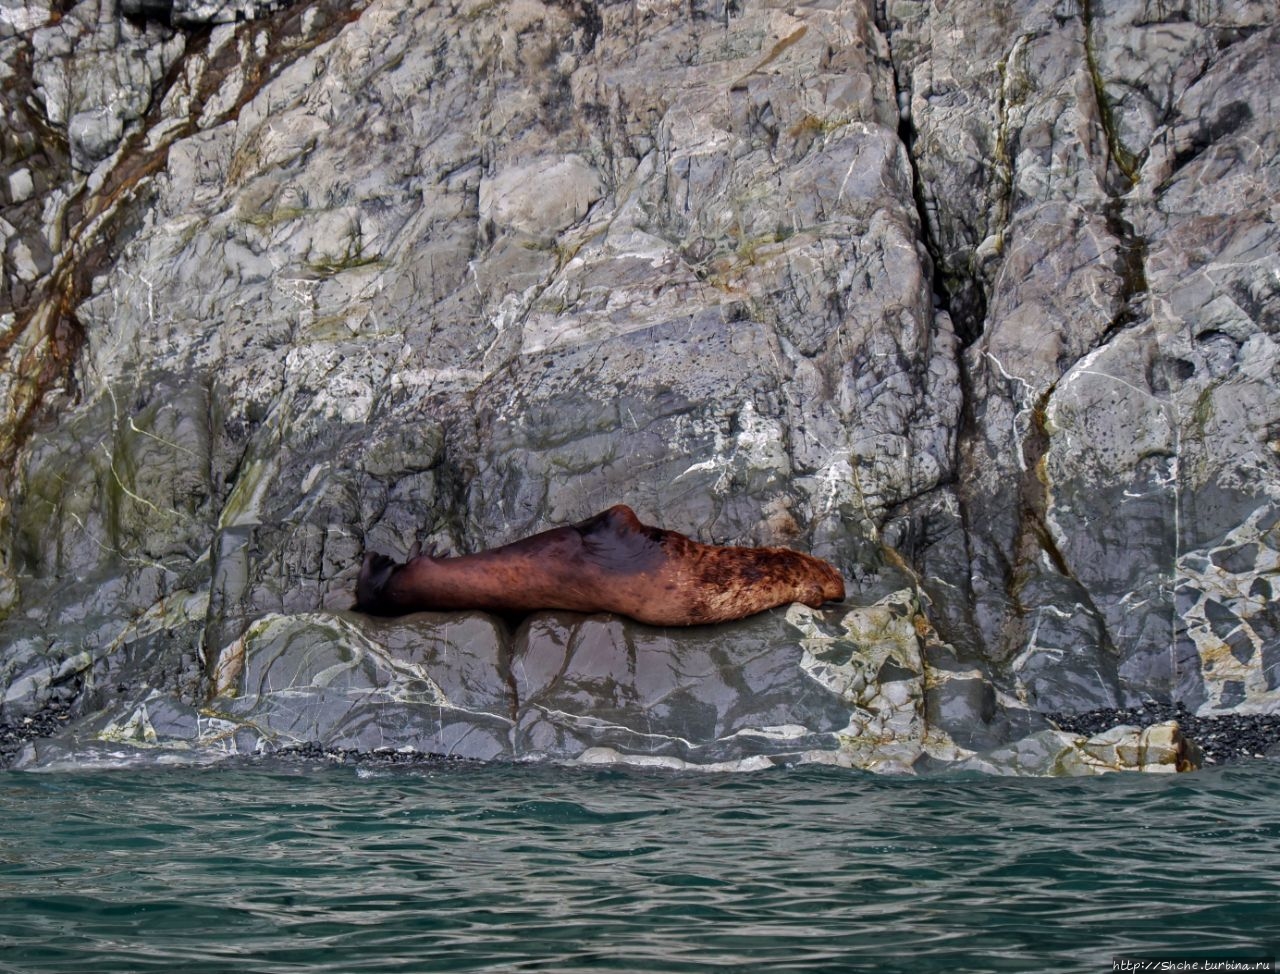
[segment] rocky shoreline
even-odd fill
[[[1054,713],[1045,716],[1060,730],[1086,736],[1096,735],[1121,725],[1145,728],[1170,720],[1177,722],[1184,736],[1200,747],[1207,766],[1280,756],[1280,714],[1232,714],[1195,716],[1182,704],[1147,703],[1129,708],[1102,708],[1075,714]],[[270,757],[287,761],[367,764],[392,766],[432,764],[455,765],[464,759],[386,747],[370,750],[326,746],[318,742],[305,742],[277,749]],[[10,721],[0,721],[0,769],[9,767],[27,742],[59,734],[73,718],[67,706],[56,706]]]
[[[46,708],[34,714],[20,717],[10,720],[0,720],[0,769],[9,767],[25,743],[34,739],[50,737],[62,730],[71,720],[69,709],[65,704],[58,704]]]
[[[1120,725],[1143,727],[1170,720],[1177,721],[1183,734],[1201,748],[1206,764],[1222,764],[1246,759],[1280,755],[1280,714],[1228,714],[1208,716],[1193,715],[1183,704],[1164,704],[1149,702],[1142,705],[1124,709],[1102,708],[1076,714],[1050,714],[1045,716],[1064,731],[1090,736]]]
[[[352,765],[380,767],[453,767],[488,763],[455,756],[425,753],[410,749],[383,747],[367,750],[327,746],[318,742],[306,742],[281,748],[263,757],[289,764]]]

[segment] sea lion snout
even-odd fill
[[[846,596],[845,586],[841,575],[833,569],[829,569],[830,574],[824,581],[822,588],[822,594],[825,601],[836,602],[843,602]]]
[[[811,607],[817,608],[828,602],[842,602],[845,598],[845,589],[843,580],[839,573],[826,563],[818,562],[819,570],[811,580],[808,586],[808,597],[800,600]]]

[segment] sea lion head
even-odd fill
[[[816,600],[808,604],[819,605],[824,602],[840,602],[844,600],[846,594],[843,579],[839,572],[830,564],[824,561],[810,558],[813,569],[812,583]]]
[[[396,614],[386,608],[383,596],[383,590],[398,567],[397,563],[388,556],[366,551],[357,583],[357,594],[354,610],[373,615]]]

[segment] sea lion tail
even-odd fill
[[[394,573],[400,566],[390,557],[372,552],[366,552],[358,578],[354,610],[373,615],[382,615],[395,614],[387,604],[382,593]]]

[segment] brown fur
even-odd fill
[[[613,612],[656,626],[698,625],[740,619],[780,605],[798,601],[813,607],[844,598],[844,583],[834,566],[811,556],[781,548],[752,548],[704,545],[683,535],[642,524],[630,508],[621,504],[575,525],[547,531],[497,549],[453,558],[418,557],[401,566],[375,553],[366,554],[357,589],[356,610],[376,615],[397,615],[426,610],[482,610],[513,615],[555,608],[588,613]]]

